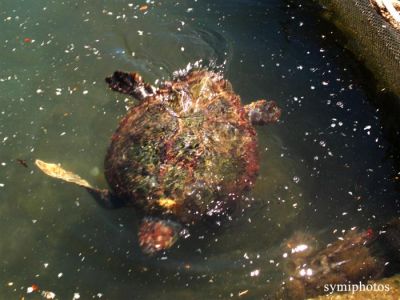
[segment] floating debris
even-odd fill
[[[292,180],[293,180],[294,183],[299,183],[300,182],[300,178],[298,176],[294,176]]]
[[[143,12],[148,10],[148,5],[144,5],[140,6],[139,10]]]
[[[28,168],[28,166],[27,161],[23,159],[18,159],[17,157],[16,161],[22,166],[26,168]]]
[[[29,287],[28,287],[26,291],[28,294],[38,291],[39,289],[38,285],[34,284],[33,284]]]
[[[258,269],[251,271],[250,274],[251,277],[256,277],[260,275],[260,270]]]
[[[56,295],[54,292],[48,291],[42,291],[41,294],[45,299],[55,299]]]
[[[74,293],[72,300],[76,300],[80,299],[80,294],[78,293]]]

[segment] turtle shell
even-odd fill
[[[175,80],[166,82],[152,95],[144,99],[136,106],[132,107],[120,123],[119,127],[114,134],[105,159],[105,175],[114,194],[126,202],[144,210],[145,214],[173,214],[181,223],[190,223],[198,220],[207,215],[222,214],[235,208],[241,196],[254,183],[258,170],[258,166],[256,134],[241,103],[239,96],[233,92],[231,84],[219,74],[205,70],[197,70]]]

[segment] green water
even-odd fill
[[[396,163],[391,154],[392,146],[386,139],[381,112],[372,102],[357,64],[336,42],[334,29],[317,18],[309,8],[287,1],[215,1],[207,0],[150,2],[145,12],[138,9],[145,3],[133,1],[22,1],[0,0],[0,229],[0,299],[43,299],[39,294],[26,294],[26,288],[33,284],[56,293],[58,299],[72,299],[75,292],[83,299],[220,299],[238,298],[239,293],[247,290],[247,299],[267,299],[284,277],[280,245],[295,231],[309,232],[327,241],[335,240],[334,228],[340,232],[355,226],[362,228],[384,223],[399,212],[399,184]],[[261,173],[252,194],[253,204],[221,230],[199,228],[164,256],[149,258],[141,254],[136,241],[137,218],[133,209],[106,211],[99,207],[84,190],[47,178],[32,165],[36,158],[59,163],[101,188],[107,186],[102,173],[104,156],[111,136],[129,104],[123,95],[108,91],[103,79],[117,69],[139,71],[148,82],[169,77],[173,71],[200,59],[220,65],[245,104],[260,98],[275,99],[282,108],[283,114],[280,124],[258,129]],[[28,169],[18,163],[17,159],[27,160]],[[259,270],[258,276],[250,276],[253,270]]]

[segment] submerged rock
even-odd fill
[[[377,279],[400,272],[400,220],[395,219],[377,230],[368,229],[363,231],[352,230],[336,241],[323,247],[319,247],[316,238],[309,234],[297,232],[284,244],[285,258],[285,272],[287,276],[282,287],[282,297],[286,299],[302,299],[337,291],[348,291],[351,285],[365,285],[367,281]],[[336,290],[337,287],[346,289]]]

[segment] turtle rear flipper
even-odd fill
[[[106,208],[115,208],[123,206],[123,202],[119,200],[112,196],[110,192],[106,189],[102,190],[94,187],[85,180],[78,175],[72,172],[65,170],[61,166],[57,164],[47,163],[41,160],[37,159],[35,161],[36,166],[44,173],[49,176],[55,178],[83,187],[91,194],[100,205]]]
[[[137,99],[141,100],[156,93],[156,88],[149,84],[144,82],[141,76],[137,73],[128,73],[120,71],[115,71],[112,76],[106,78],[105,80],[108,84],[110,88],[121,93],[130,95]]]

